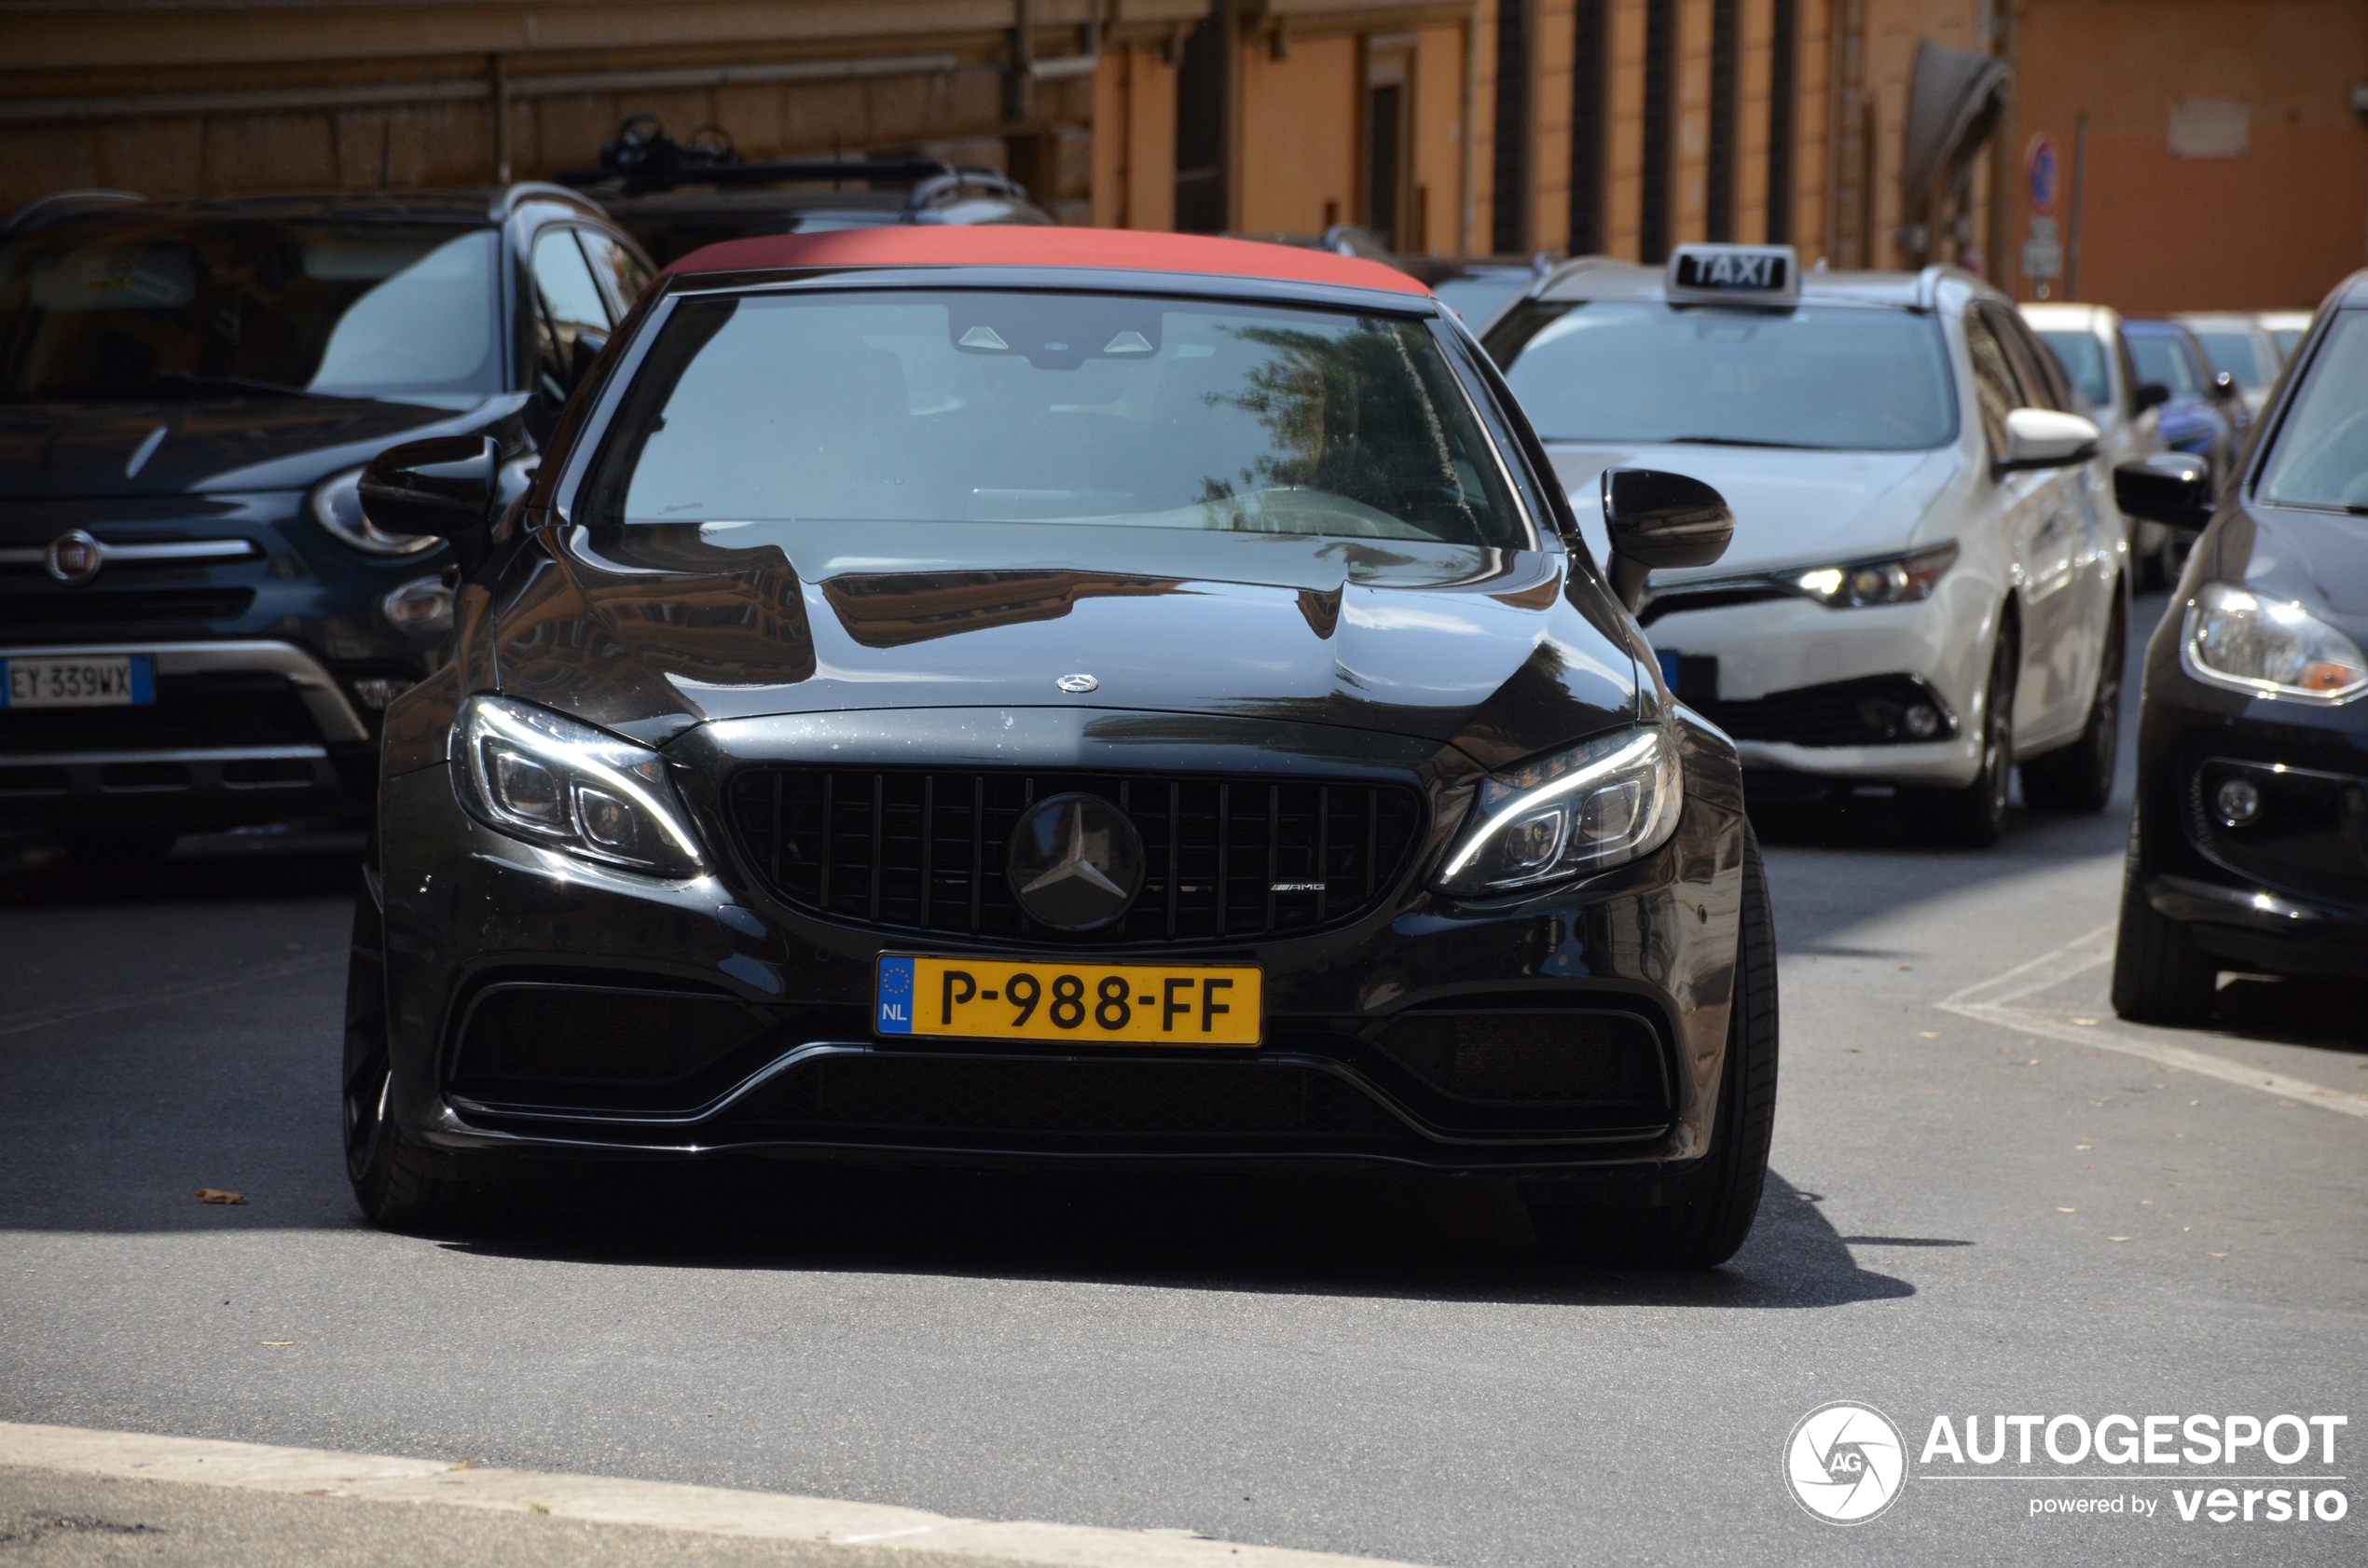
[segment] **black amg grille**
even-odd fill
[[[1957,734],[1957,721],[1941,698],[1918,677],[1893,674],[1792,689],[1752,700],[1692,702],[1695,707],[1736,739],[1795,744],[1809,747],[1863,746],[1947,739]],[[1908,708],[1920,705],[1931,707],[1938,722],[1932,735],[1911,736],[1904,722]]]
[[[1400,786],[1238,777],[751,768],[732,780],[731,815],[750,859],[778,897],[805,910],[888,928],[1032,942],[1082,939],[1097,945],[1183,942],[1307,930],[1351,920],[1370,910],[1393,887],[1420,832],[1423,811],[1417,792]],[[1021,813],[1037,798],[1063,792],[1087,792],[1117,805],[1131,818],[1145,845],[1148,874],[1136,904],[1115,926],[1077,939],[1026,920],[1003,877],[1006,845]]]
[[[831,1056],[801,1067],[750,1116],[806,1127],[866,1133],[1204,1137],[1385,1137],[1403,1132],[1402,1125],[1361,1092],[1326,1074],[1306,1068],[1244,1063],[1108,1060],[1086,1062],[879,1055]]]

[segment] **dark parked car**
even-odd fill
[[[2140,747],[2139,787],[2113,976],[2113,1002],[2122,1015],[2163,1023],[2201,1023],[2211,1011],[2219,970],[2368,979],[2368,272],[2360,272],[2334,293],[2264,413],[2265,431],[2213,513],[2209,482],[2193,461],[2166,457],[2116,473],[2123,509],[2191,524],[2209,515],[2176,596],[2148,649]]]
[[[1547,1241],[1580,1256],[1702,1266],[1730,1256],[1752,1224],[1769,1149],[1777,1060],[1772,930],[1733,746],[1673,701],[1627,609],[1649,570],[1714,558],[1733,521],[1706,486],[1631,469],[1605,480],[1618,597],[1590,557],[1537,442],[1468,333],[1419,283],[1363,260],[1212,238],[1086,230],[902,228],[734,242],[685,258],[580,395],[524,509],[491,524],[496,456],[481,440],[420,442],[381,456],[364,487],[379,526],[468,542],[457,658],[390,711],[379,846],[357,912],[344,1083],[349,1171],[365,1213],[390,1226],[437,1226],[489,1213],[537,1161],[762,1153],[807,1159],[1193,1168],[1398,1166],[1521,1178]]]
[[[490,439],[502,494],[523,492],[525,470],[568,394],[650,272],[635,246],[587,202],[558,187],[523,186],[499,191],[156,202],[96,192],[53,198],[16,213],[0,238],[0,792],[10,826],[55,829],[84,853],[160,854],[179,831],[300,818],[365,815],[381,708],[422,674],[451,630],[450,553],[441,539],[379,530],[364,515],[357,487],[364,463],[390,443],[428,434]]]
[[[2166,448],[2202,457],[2210,466],[2215,484],[2224,482],[2234,460],[2237,442],[2246,419],[2240,392],[2232,376],[2215,370],[2194,334],[2175,322],[2129,318],[2124,322],[2124,333],[2142,388],[2158,384],[2168,393],[2160,404],[2159,428]]]
[[[664,267],[700,246],[743,238],[902,225],[1049,225],[1054,220],[1029,200],[1026,187],[998,171],[927,159],[805,159],[747,163],[724,139],[696,136],[687,144],[668,138],[654,116],[634,116],[602,149],[599,167],[561,174],[560,181],[597,199]]]
[[[1430,288],[1478,334],[1482,333],[1496,315],[1555,268],[1553,258],[1543,251],[1532,258],[1426,256],[1409,258],[1398,265]]]

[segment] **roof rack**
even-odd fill
[[[639,113],[623,122],[616,139],[602,146],[600,168],[565,172],[556,176],[559,184],[581,190],[596,188],[626,197],[668,191],[693,185],[737,189],[792,184],[848,183],[911,185],[907,210],[920,210],[956,191],[976,189],[1018,201],[1028,200],[1026,188],[999,171],[931,159],[816,158],[749,162],[742,160],[726,133],[712,126],[700,127],[686,144],[668,137],[654,116]]]

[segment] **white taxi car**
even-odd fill
[[[1544,442],[1594,547],[1601,551],[1601,475],[1621,466],[1682,471],[1722,491],[1736,517],[1732,544],[1714,568],[1654,573],[1638,608],[1669,686],[1738,741],[1755,799],[1810,798],[1886,785],[1905,794],[1919,827],[1936,839],[1984,846],[2000,836],[2017,763],[2027,804],[2044,809],[2101,811],[2114,777],[2129,557],[2091,422],[2059,365],[2000,292],[1958,270],[1803,274],[1790,247],[1680,246],[1665,269],[1585,257],[1549,273],[1493,323],[1485,341]]]
[[[2098,464],[2108,473],[2124,461],[2140,460],[2166,449],[2160,429],[2159,406],[2169,398],[2167,386],[2141,381],[2117,310],[2100,305],[2055,302],[2020,304],[2018,310],[2042,342],[2053,351],[2082,400],[2078,409],[2099,425],[2101,434]],[[2178,573],[2172,531],[2158,522],[2133,518],[2125,520],[2143,586],[2168,587]],[[2109,495],[2100,503],[2113,505]]]

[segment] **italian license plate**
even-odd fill
[[[881,1035],[1122,1044],[1245,1048],[1260,1044],[1262,1021],[1262,971],[1258,967],[1079,963],[1057,959],[1014,962],[883,954],[878,961],[874,1030]]]
[[[155,703],[153,658],[145,654],[20,657],[0,659],[0,708],[20,708],[146,705]]]

